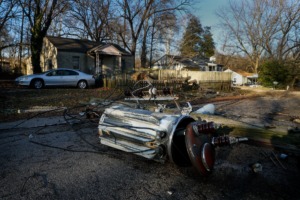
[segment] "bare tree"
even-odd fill
[[[147,39],[149,30],[150,30],[149,22],[148,20],[146,21],[145,22],[143,26],[143,35],[142,39],[141,54],[141,67],[146,67],[147,61]]]
[[[156,50],[155,45],[159,47],[159,44],[166,44],[166,49],[169,54],[169,49],[172,38],[173,33],[178,31],[178,28],[176,23],[177,17],[174,12],[166,12],[162,13],[159,13],[152,16],[144,23],[142,36],[141,41],[142,44],[141,49],[141,66],[147,67],[147,61],[149,58],[149,65],[151,68],[151,64],[153,59],[153,55]],[[148,59],[147,55],[149,55]]]
[[[74,0],[71,7],[66,20],[65,26],[69,28],[69,34],[80,38],[92,39],[90,40],[101,42],[101,41],[110,40],[111,34],[108,25],[111,19],[111,0]]]
[[[42,50],[43,38],[45,37],[53,19],[60,13],[64,11],[67,7],[67,0],[58,2],[57,0],[19,0],[19,3],[23,11],[29,22],[31,36],[30,40],[31,44],[31,59],[33,67],[33,72],[38,73],[42,71],[40,64],[40,55]]]
[[[119,11],[120,15],[116,17],[118,18],[117,22],[118,26],[113,26],[114,31],[118,34],[120,39],[122,40],[123,46],[129,50],[135,59],[136,50],[137,48],[137,44],[145,23],[149,18],[155,14],[161,13],[178,10],[182,10],[186,4],[187,6],[189,2],[188,0],[175,1],[177,0],[167,0],[163,1],[157,0],[139,0],[135,1],[123,0],[117,0],[117,5],[120,9]]]
[[[0,52],[4,49],[15,45],[11,40],[10,36],[9,35],[9,27],[10,29],[8,22],[13,19],[16,18],[16,0],[0,0]]]
[[[230,1],[228,9],[223,8],[223,9],[218,11],[217,15],[218,15],[222,22],[222,28],[227,32],[229,40],[227,40],[226,49],[230,48],[236,50],[237,49],[248,57],[253,67],[253,71],[257,72],[259,61],[261,57],[263,52],[263,48],[261,45],[262,41],[260,31],[261,24],[262,22],[261,13],[263,13],[262,6],[253,4],[249,0],[238,2]],[[256,2],[261,0],[255,0]]]
[[[61,37],[65,35],[64,31],[66,31],[66,29],[63,25],[63,24],[65,20],[65,13],[59,13],[52,21],[50,26],[47,32],[47,36],[48,35],[50,36]]]
[[[241,1],[233,0],[229,2],[229,7],[218,11],[217,14],[222,22],[222,29],[227,32],[228,39],[226,45],[227,49],[231,47],[234,51],[238,50],[248,57],[253,67],[253,71],[257,72],[260,60],[264,56],[274,58],[280,60],[284,59],[291,55],[292,51],[300,44],[297,41],[297,27],[299,27],[300,19],[300,5],[298,1],[280,0],[247,0]]]
[[[299,37],[300,15],[300,6],[299,2],[295,1],[283,0],[279,1],[272,0],[274,1],[268,1],[266,5],[268,8],[268,13],[264,15],[264,24],[261,24],[262,36],[262,45],[268,54],[271,58],[276,59],[280,61],[284,60],[291,56],[296,48],[299,48]]]
[[[0,31],[4,28],[6,24],[10,19],[15,17],[15,13],[14,9],[16,6],[17,1],[15,0],[0,0]]]

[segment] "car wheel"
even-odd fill
[[[32,84],[33,88],[37,89],[41,89],[44,85],[43,80],[39,79],[34,79],[36,80],[33,80]]]
[[[82,89],[86,89],[87,87],[88,86],[86,81],[82,80],[78,82],[78,88]]]

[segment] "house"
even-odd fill
[[[84,72],[92,74],[99,74],[110,75],[129,72],[133,70],[133,58],[130,53],[116,44],[108,43],[96,42],[88,40],[84,40],[68,38],[56,37],[48,36],[44,38],[43,47],[41,57],[41,66],[43,71],[55,68],[65,68],[78,69]]]
[[[200,70],[200,66],[196,63],[191,60],[192,59],[181,57],[182,56],[167,55],[167,54],[165,55],[159,59],[153,64],[153,68],[156,69],[164,69],[181,70],[185,69],[196,70]]]
[[[154,70],[155,69],[164,69],[181,70],[202,71],[223,71],[223,66],[219,64],[214,63],[214,60],[206,58],[200,58],[198,57],[190,58],[166,54],[155,62],[153,65]]]
[[[232,73],[231,78],[233,86],[234,85],[250,85],[255,84],[257,83],[258,75],[254,73],[250,73],[239,70],[234,71],[230,69],[227,69],[223,72],[228,72]]]
[[[0,58],[0,73],[5,72],[10,72],[11,70],[10,64],[9,60],[4,58]]]

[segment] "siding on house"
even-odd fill
[[[133,71],[133,58],[129,53],[122,50],[119,46],[111,44],[106,44],[108,45],[100,46],[96,47],[90,50],[88,53],[93,55],[97,53],[99,53],[100,62],[102,66],[102,70],[103,74],[108,75],[110,75],[122,73],[128,73]]]
[[[228,69],[223,72],[230,72],[232,74],[231,77],[232,83],[235,85],[243,85],[248,83],[251,82],[248,77],[250,77],[254,75],[255,74],[244,72],[236,72],[230,69]]]
[[[42,71],[46,71],[51,69],[60,68],[80,69],[80,70],[91,74],[95,73],[96,59],[95,55],[95,51],[90,50],[99,50],[98,52],[101,65],[104,74],[109,75],[117,73],[124,73],[133,71],[134,62],[133,57],[126,50],[115,44],[108,44],[90,41],[86,40],[81,40],[68,38],[50,37],[48,36],[44,38],[43,47],[41,57],[41,63]]]
[[[182,63],[177,61],[181,59],[180,58],[179,56],[165,55],[154,63],[153,68],[156,69],[164,69],[177,70],[181,70],[185,67],[187,66]]]
[[[44,38],[44,43],[41,58],[41,64],[43,71],[46,71],[51,69],[62,68],[79,69],[82,71],[89,73],[93,73],[94,65],[94,58],[90,57],[85,53],[78,52],[58,51],[56,47],[48,40]],[[73,60],[75,57],[78,58],[78,66],[73,66]]]
[[[0,72],[8,72],[12,69],[11,68],[9,60],[1,58],[0,61]]]
[[[78,69],[85,72],[89,73],[93,73],[94,69],[94,59],[91,57],[90,57],[83,53],[75,52],[59,52],[57,58],[57,63],[59,68],[65,68]],[[74,65],[74,59],[77,58],[78,58],[78,66]]]
[[[44,38],[43,46],[42,50],[41,59],[41,66],[43,71],[46,71],[51,69],[59,67],[58,66],[57,59],[58,53],[57,49],[48,39]]]

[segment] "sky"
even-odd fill
[[[220,33],[217,28],[218,23],[219,25],[219,20],[215,13],[218,9],[226,6],[228,2],[228,0],[195,0],[195,4],[192,6],[193,10],[193,14],[199,17],[201,23],[203,27],[205,26],[209,26],[211,27],[211,31],[213,35],[214,40],[219,46],[218,41],[219,36],[220,38]]]
[[[215,14],[216,10],[221,7],[225,6],[227,4],[225,4],[227,0],[195,0],[196,4],[192,5],[193,10],[194,8],[194,14],[199,17],[200,17],[201,23],[205,26],[212,26],[217,24],[218,23],[218,19]]]

